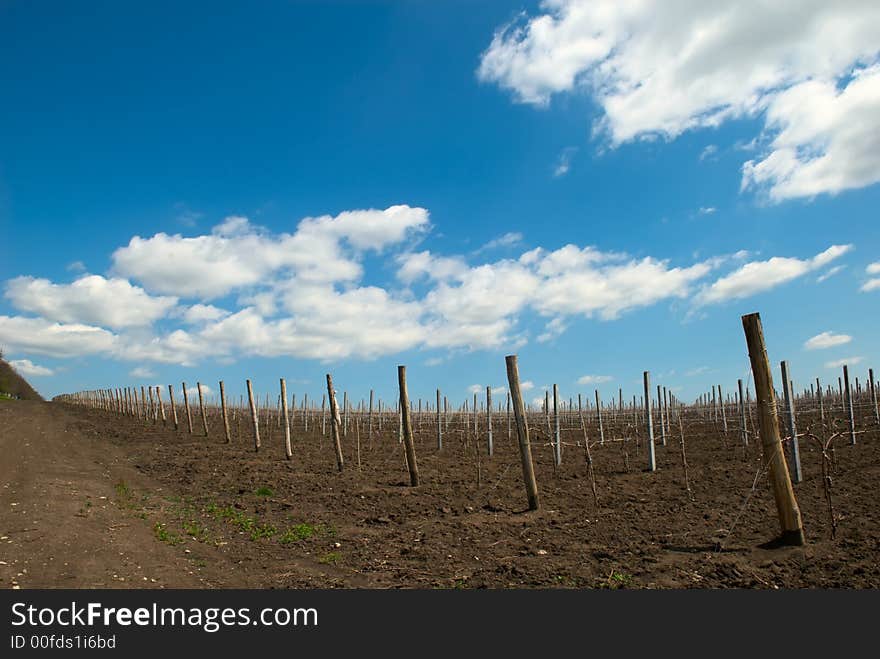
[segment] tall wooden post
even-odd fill
[[[203,394],[200,382],[197,382],[197,389],[198,393],[201,416],[203,425],[203,429],[205,437],[209,435],[205,408]]]
[[[604,429],[601,406],[600,397],[598,390],[594,390],[595,396],[597,415],[598,424],[600,441],[600,445],[604,445]]]
[[[342,471],[344,467],[344,457],[342,451],[340,436],[340,429],[341,421],[339,413],[335,390],[333,384],[331,375],[326,373],[327,389],[327,396],[329,401],[331,428],[331,435],[333,441],[338,471]]]
[[[368,421],[368,440],[372,440],[373,428],[373,414],[374,392],[371,388],[369,396]]]
[[[183,395],[188,426],[188,433],[193,435],[193,429],[191,411],[190,406],[188,400],[188,394],[185,382],[182,382]]]
[[[880,426],[880,408],[878,408],[878,403],[876,387],[874,377],[873,369],[869,369],[869,387],[873,413],[874,413],[876,423]]]
[[[491,386],[486,386],[486,410],[487,432],[487,452],[490,457],[492,456],[494,451],[493,442],[492,413],[492,407]]]
[[[743,386],[742,379],[738,379],[739,408],[740,416],[741,436],[741,440],[744,446],[748,446],[748,435],[746,425],[746,404],[743,395]]]
[[[258,452],[261,446],[259,430],[259,423],[258,412],[253,392],[251,380],[247,379],[246,384],[253,428],[255,452]]]
[[[843,369],[844,403],[846,408],[849,423],[850,437],[850,444],[855,446],[856,442],[854,414],[852,397],[852,393],[849,380],[848,370],[848,366],[844,364]]]
[[[528,427],[525,417],[525,411],[520,386],[517,359],[517,355],[510,355],[505,358],[511,400],[513,404],[515,421],[519,443],[524,482],[530,510],[537,510],[539,506],[538,493],[530,444]]]
[[[820,384],[819,377],[816,380],[816,392],[818,404],[820,418],[820,422],[824,424],[825,418],[823,396],[822,388]]]
[[[280,391],[284,430],[285,446],[285,456],[289,461],[292,457],[289,413],[287,396],[286,383],[284,378],[280,378]]]
[[[553,424],[554,452],[555,463],[558,468],[561,464],[562,460],[562,451],[560,425],[558,391],[558,387],[555,383],[553,386]]]
[[[231,439],[229,423],[228,419],[227,406],[224,384],[224,381],[219,381],[219,386],[221,402],[221,411],[224,428],[225,442],[227,443],[231,443]]]
[[[658,397],[658,415],[660,423],[661,435],[661,443],[664,447],[667,445],[666,432],[666,422],[664,412],[662,397],[662,390],[659,384],[656,388]]]
[[[652,472],[656,471],[656,460],[654,440],[651,401],[651,395],[650,374],[648,370],[643,373],[644,389],[644,405],[646,420],[646,425],[648,452],[648,471]]]
[[[436,391],[436,404],[437,408],[436,412],[437,428],[437,448],[439,452],[443,447],[443,423],[442,416],[443,412],[441,406],[441,392],[439,388]]]
[[[803,479],[799,451],[799,443],[797,437],[795,404],[791,381],[789,377],[787,361],[783,360],[780,364],[781,370],[781,376],[783,380],[784,400],[786,407],[787,426],[791,440],[790,459],[791,457],[793,483],[801,483]]]
[[[172,413],[172,418],[175,431],[179,429],[178,417],[176,406],[174,399],[173,389],[173,385],[168,385],[169,397],[170,405]]]
[[[406,367],[403,365],[398,365],[399,396],[404,439],[408,470],[409,470],[411,486],[415,487],[419,485],[419,474],[414,445],[411,415],[406,378]]]
[[[799,508],[794,493],[780,438],[775,392],[773,386],[772,374],[766,349],[760,317],[758,313],[741,316],[754,378],[758,420],[764,458],[769,467],[769,475],[777,508],[781,529],[780,541],[786,544],[804,545],[803,525]]]

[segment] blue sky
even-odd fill
[[[280,375],[297,394],[321,395],[324,373],[332,371],[339,390],[395,398],[396,364],[407,363],[412,396],[429,397],[437,386],[458,402],[476,385],[506,386],[503,356],[516,351],[531,399],[555,381],[563,394],[638,392],[643,369],[688,400],[717,382],[729,389],[749,371],[740,315],[761,311],[772,360],[789,359],[796,384],[815,377],[836,381],[842,359],[861,377],[877,361],[880,177],[880,11],[852,2],[723,8],[695,3],[679,21],[650,6],[640,14],[575,0],[528,2],[149,3],[2,3],[0,13],[0,347],[45,396],[100,386],[226,380],[236,396],[249,376],[261,391],[275,391]]]

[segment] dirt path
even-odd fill
[[[232,569],[229,560],[213,546],[200,545],[194,550],[180,550],[165,539],[148,514],[156,496],[176,496],[130,466],[119,448],[76,429],[67,410],[51,403],[18,401],[0,403],[0,583],[1,588],[94,588],[131,587],[164,588],[249,587],[247,577]]]

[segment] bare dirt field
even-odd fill
[[[539,418],[531,433],[542,509],[528,513],[515,434],[509,440],[503,414],[496,423],[494,456],[485,455],[485,438],[476,441],[461,421],[450,424],[442,454],[436,448],[435,428],[427,422],[415,438],[422,485],[409,488],[403,449],[390,422],[369,441],[365,428],[351,423],[343,443],[346,464],[342,474],[337,471],[332,444],[314,420],[308,432],[293,423],[293,460],[285,460],[282,431],[273,419],[261,427],[262,449],[254,452],[249,420],[239,414],[232,425],[232,442],[226,445],[216,412],[209,418],[210,437],[203,437],[199,419],[193,435],[164,424],[56,403],[0,402],[0,586],[42,587],[471,588],[719,588],[880,587],[880,504],[875,492],[880,472],[880,434],[870,413],[861,413],[857,446],[844,437],[835,443],[832,495],[838,535],[832,540],[828,506],[820,475],[820,453],[806,438],[800,441],[805,480],[795,486],[807,537],[806,547],[768,547],[779,528],[757,441],[744,448],[735,429],[725,436],[710,419],[686,418],[685,431],[691,497],[686,490],[677,427],[665,446],[657,445],[658,472],[644,472],[646,443],[609,419],[605,444],[596,443],[595,423],[589,426],[600,508],[594,504],[579,427],[565,428],[562,467],[554,468],[553,451]]]

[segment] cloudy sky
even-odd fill
[[[396,363],[407,363],[412,396],[429,397],[437,385],[458,402],[478,387],[506,385],[503,356],[516,351],[532,398],[555,381],[564,395],[638,391],[643,369],[687,400],[717,382],[730,388],[749,371],[740,315],[760,310],[773,360],[789,359],[796,383],[816,376],[835,382],[842,362],[859,374],[880,363],[876,340],[880,300],[880,3],[856,0],[752,2],[561,0],[474,3],[461,1],[439,3],[239,3],[217,13],[165,3],[71,6],[66,3],[13,2],[0,5],[0,343],[7,357],[45,396],[92,387],[226,380],[235,396],[249,376],[261,391],[273,391],[282,375],[293,391],[320,397],[324,372],[358,399],[373,388],[387,400],[395,397]]]

